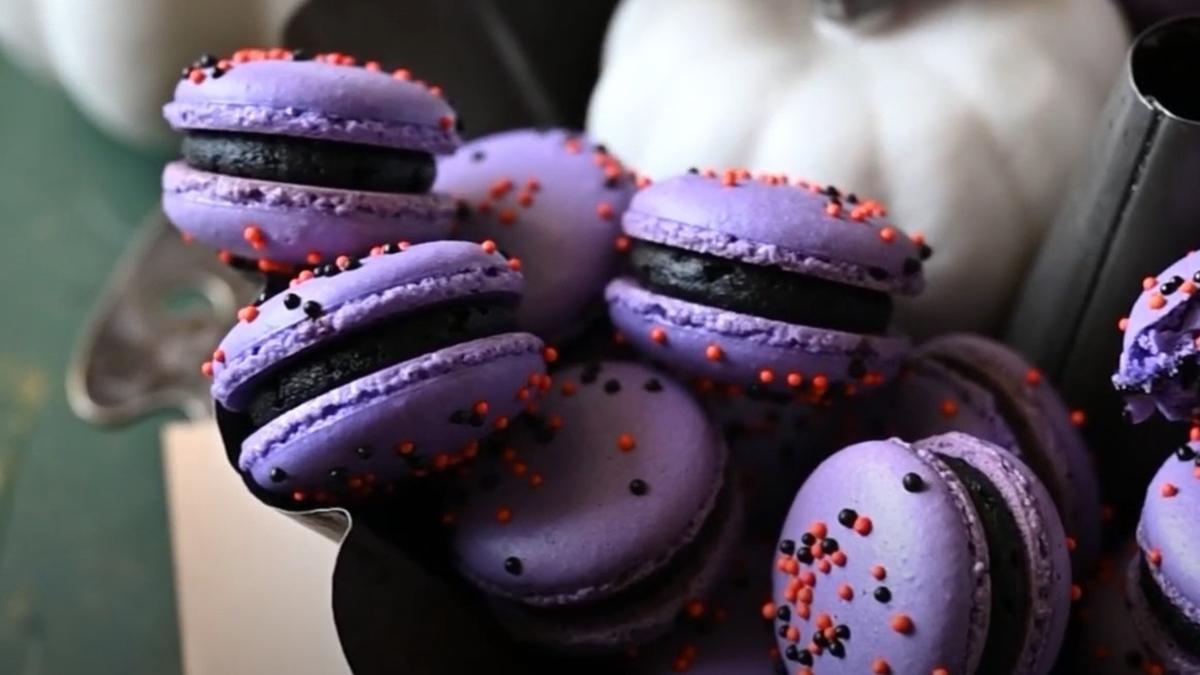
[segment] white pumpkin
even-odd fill
[[[662,177],[697,165],[783,172],[841,186],[885,201],[896,223],[911,233],[923,233],[936,251],[927,268],[927,292],[906,310],[905,325],[920,335],[952,329],[989,329],[1000,320],[1034,249],[1058,208],[1119,70],[1128,37],[1117,10],[1106,0],[950,0],[901,3],[899,13],[885,24],[871,19],[844,26],[818,16],[812,0],[624,0],[610,26],[601,75],[589,109],[588,131],[646,174]]]
[[[169,97],[182,68],[204,52],[216,54],[230,53],[239,47],[278,44],[286,21],[304,0],[0,0],[0,45],[12,59],[61,82],[72,99],[101,127],[125,140],[142,144],[165,143],[170,133],[162,119],[161,106]]]

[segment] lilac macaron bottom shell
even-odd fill
[[[372,476],[376,483],[396,481],[438,466],[438,458],[465,458],[464,449],[490,431],[500,417],[513,417],[523,409],[518,394],[532,374],[543,374],[542,341],[527,333],[510,333],[465,342],[388,367],[301,404],[257,429],[243,441],[238,467],[265,491],[288,493],[326,490],[336,495],[344,490],[348,478]],[[474,417],[476,404],[487,402],[487,415]]]
[[[737,384],[760,383],[762,371],[768,371],[774,376],[769,386],[777,391],[788,391],[787,376],[798,373],[806,383],[818,375],[823,375],[831,382],[842,382],[853,379],[850,372],[861,366],[865,372],[876,372],[889,379],[896,373],[909,346],[908,340],[902,337],[868,336],[791,324],[704,306],[648,291],[631,278],[617,278],[606,289],[610,318],[628,342],[646,356],[690,376]]]
[[[1126,581],[1126,596],[1129,607],[1129,616],[1138,635],[1152,656],[1160,661],[1167,675],[1179,675],[1200,673],[1200,654],[1189,650],[1176,639],[1158,617],[1142,589],[1142,583],[1155,583],[1155,581],[1143,579],[1143,573],[1147,567],[1141,555],[1136,555],[1129,564]]]
[[[669,563],[653,577],[611,599],[567,609],[536,610],[508,601],[497,600],[492,603],[498,614],[515,639],[559,652],[579,655],[613,653],[658,639],[668,633],[689,601],[707,598],[720,583],[737,552],[745,517],[744,498],[736,483],[727,473],[722,493],[708,520],[693,542],[676,553]]]
[[[1025,627],[1024,651],[1016,661],[1017,673],[1040,674],[1050,672],[1064,639],[1070,612],[1071,565],[1063,527],[1049,494],[1031,470],[1010,453],[990,443],[979,441],[965,434],[951,433],[921,442],[917,445],[939,456],[961,459],[985,476],[1002,498],[1014,518],[1022,538],[1030,590],[1029,619]]]
[[[363,256],[373,245],[403,241],[414,243],[447,238],[452,225],[454,201],[440,194],[410,194],[345,190],[242,178],[201,171],[179,161],[168,164],[162,176],[162,205],[165,215],[181,232],[210,247],[247,259],[265,259],[293,265],[309,264],[308,256],[315,252],[327,263],[340,255]],[[256,226],[263,236],[257,249],[245,236],[246,227]]]

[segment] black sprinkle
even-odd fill
[[[698,174],[700,170],[696,167],[689,167],[687,171],[688,174]],[[1196,274],[1200,275],[1200,271]]]
[[[288,479],[288,475],[282,468],[275,467],[270,470],[269,477],[271,481],[277,483],[282,482]]]
[[[786,555],[791,555],[796,551],[795,541],[786,538],[779,543],[779,551]]]
[[[521,574],[523,570],[523,566],[520,559],[515,557],[508,557],[504,562],[504,568],[506,572],[512,575],[517,576]]]
[[[922,269],[922,265],[921,261],[915,258],[906,258],[903,264],[903,273],[908,276],[912,276],[918,274]]]
[[[817,542],[815,535],[810,532],[806,532],[801,535],[800,541],[804,547],[810,547]]]
[[[595,382],[600,372],[601,368],[600,364],[593,363],[586,366],[581,373],[580,379],[583,384],[591,384]]]
[[[812,655],[809,651],[805,650],[800,650],[799,655],[798,662],[802,665],[809,666],[813,665],[814,661]]]
[[[786,622],[790,621],[791,615],[789,606],[784,605],[780,605],[777,610],[776,615],[778,620]]]
[[[837,518],[839,523],[846,527],[852,527],[857,519],[858,515],[853,509],[842,509],[839,513]]]
[[[316,301],[309,300],[304,302],[302,308],[306,316],[310,318],[315,319],[321,316],[323,312],[322,306]]]
[[[800,655],[799,650],[795,644],[789,644],[786,648],[784,653],[786,658],[791,661],[799,661]]]
[[[616,394],[621,390],[621,386],[619,382],[615,379],[608,379],[604,384],[604,389],[605,393],[610,394]]]
[[[821,549],[826,554],[831,554],[836,552],[839,547],[837,540],[833,538],[824,538],[821,543]]]
[[[919,249],[919,256],[922,261],[928,260],[933,254],[933,251],[931,247],[925,244],[922,244]]]
[[[291,51],[291,57],[293,61],[304,61],[309,60],[313,57],[305,50],[301,49],[295,49]]]
[[[829,196],[837,199],[840,195],[840,191],[834,186],[830,185],[825,188],[824,193]]]
[[[638,479],[632,479],[629,484],[629,489],[632,494],[636,496],[644,496],[648,490],[648,486],[645,481]]]
[[[646,391],[654,393],[661,392],[663,388],[661,382],[656,378],[651,378],[645,382],[644,387]]]
[[[400,252],[400,248],[398,244],[390,242],[383,245],[381,249],[384,254],[394,254]]]
[[[848,193],[844,198],[847,203],[854,204],[858,203],[859,199],[855,193]]]
[[[1195,460],[1198,454],[1187,444],[1181,446],[1176,450],[1175,454],[1178,460],[1185,462]]]
[[[181,74],[181,79],[187,79],[190,75],[192,68],[191,66],[187,66],[182,69]]]
[[[885,586],[881,586],[874,589],[873,596],[879,603],[885,603],[890,602],[892,595],[889,589]]]
[[[348,262],[345,268],[346,271],[354,270],[360,268],[362,264],[361,260],[356,258],[349,258]]]
[[[601,143],[594,146],[594,152],[605,155],[609,153],[607,146]]]
[[[301,298],[297,295],[293,293],[289,293],[284,296],[283,303],[286,308],[290,310],[293,310],[299,307],[301,303]]]
[[[846,640],[850,639],[851,633],[850,628],[844,624],[840,624],[835,627],[835,635],[841,640]]]
[[[806,564],[810,564],[813,562],[814,558],[809,548],[802,548],[796,552],[795,557],[801,563]]]
[[[903,477],[902,482],[904,489],[911,493],[915,493],[923,491],[925,488],[925,484],[921,476],[915,473],[908,473]]]
[[[475,150],[471,155],[471,160],[475,162],[479,162],[483,161],[486,157],[486,153],[481,150]]]
[[[372,454],[372,450],[366,446],[359,446],[355,451],[359,458],[365,460],[371,458]]]
[[[784,625],[780,625],[776,633],[782,638],[786,639],[789,627],[790,626]]]
[[[218,79],[224,75],[227,71],[220,68],[214,67],[211,74],[211,79]]]
[[[1184,281],[1182,277],[1178,276],[1174,276],[1169,280],[1160,285],[1160,293],[1164,295],[1170,295],[1177,291]]]
[[[818,646],[825,647],[828,643],[827,639],[824,635],[823,631],[816,631],[813,635],[812,642]]]
[[[831,655],[837,658],[844,658],[845,654],[845,648],[840,642],[834,641],[828,645],[828,650]]]
[[[209,68],[214,67],[217,63],[216,57],[211,54],[202,54],[195,64],[201,68]]]

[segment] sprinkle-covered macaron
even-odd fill
[[[980,336],[957,334],[937,338],[918,348],[895,385],[889,418],[896,433],[905,440],[914,441],[939,433],[957,430],[987,440],[1013,452],[1035,471],[1052,496],[1074,547],[1072,555],[1077,571],[1091,569],[1100,550],[1101,511],[1098,478],[1089,451],[1077,425],[1078,415],[1072,415],[1047,377],[1007,346]]]
[[[648,356],[694,376],[745,385],[755,383],[785,392],[843,382],[878,382],[895,371],[909,343],[889,334],[893,293],[916,294],[923,286],[922,263],[929,249],[888,222],[884,207],[830,187],[792,183],[773,175],[751,178],[747,172],[728,171],[721,175],[688,174],[656,183],[636,194],[622,221],[629,245],[632,276],[614,280],[605,291],[611,317],[632,344]]]
[[[1122,318],[1118,325],[1124,333],[1123,348],[1113,382],[1125,398],[1128,411],[1134,422],[1144,421],[1157,409],[1167,418],[1173,420],[1185,419],[1197,412],[1200,395],[1200,344],[1200,315],[1196,314],[1197,303],[1196,292],[1200,284],[1200,256],[1190,253],[1155,277],[1148,277],[1143,281],[1142,290],[1126,318]]]
[[[168,218],[187,236],[221,251],[223,257],[261,260],[265,271],[330,263],[339,255],[362,255],[373,245],[391,241],[417,242],[445,237],[452,223],[453,200],[427,192],[435,179],[435,155],[452,153],[459,144],[456,115],[437,89],[414,80],[406,70],[386,72],[375,62],[361,63],[343,54],[318,54],[313,59],[298,51],[250,49],[221,60],[207,55],[187,68],[163,114],[172,127],[184,133],[181,160],[168,164],[163,174],[163,208]]]
[[[390,246],[364,259],[345,259],[322,277],[304,271],[289,290],[239,311],[239,321],[203,368],[213,376],[212,393],[220,407],[235,416],[246,432],[237,452],[239,468],[259,487],[301,505],[324,503],[402,478],[447,469],[475,456],[479,438],[505,425],[539,395],[544,372],[543,343],[533,335],[513,331],[522,279],[493,248],[465,242],[435,242],[404,248]]]
[[[603,146],[594,144],[582,136],[561,130],[514,130],[485,137],[463,146],[455,155],[439,160],[435,189],[455,197],[458,203],[455,237],[475,241],[493,239],[507,255],[519,262],[526,281],[525,300],[517,313],[522,328],[551,340],[580,332],[589,312],[600,307],[602,289],[616,271],[619,222],[635,189],[637,177]]]
[[[1070,601],[1070,567],[1062,528],[1049,496],[1030,470],[1004,449],[963,434],[952,433],[909,444],[896,440],[867,442],[845,448],[818,467],[798,493],[781,534],[773,570],[773,602],[789,611],[776,622],[777,646],[784,655],[787,672],[842,673],[1047,673],[1054,661],[1066,627]]]
[[[1131,563],[1126,590],[1132,607],[1131,616],[1140,636],[1154,656],[1162,660],[1167,673],[1200,673],[1200,540],[1197,536],[1197,517],[1200,512],[1200,462],[1197,458],[1200,444],[1193,443],[1180,447],[1162,466],[1148,488],[1137,532],[1140,555]]]
[[[495,599],[516,638],[568,651],[618,651],[664,634],[691,600],[706,597],[735,551],[740,529],[740,498],[733,482],[727,479],[726,450],[698,404],[685,389],[661,373],[633,363],[611,362],[569,368],[558,373],[532,424],[518,424],[497,453],[477,463],[468,482],[466,500],[454,515],[453,554],[464,577]]]

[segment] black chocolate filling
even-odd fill
[[[879,335],[887,330],[892,311],[892,298],[886,293],[808,276],[776,267],[761,266],[635,239],[631,241],[630,262],[634,274],[642,285],[653,291],[687,301],[779,321],[845,332]]]
[[[1147,565],[1144,555],[1142,555],[1139,576],[1139,585],[1149,607],[1158,621],[1165,629],[1178,647],[1190,654],[1200,655],[1200,625],[1190,620],[1177,608],[1172,603],[1155,581]]]
[[[1016,671],[1019,658],[1025,651],[1025,636],[1031,616],[1031,584],[1026,563],[1027,552],[1023,544],[1023,538],[1014,516],[995,485],[981,472],[962,459],[938,455],[965,485],[987,537],[989,556],[988,564],[991,581],[991,602],[988,634],[976,675],[1005,675]]]
[[[182,140],[182,154],[188,166],[205,171],[246,178],[333,188],[399,193],[426,193],[436,177],[436,162],[430,154],[418,151],[285,136],[230,132],[192,130]]]
[[[511,331],[515,328],[515,299],[490,296],[436,307],[388,319],[300,352],[257,382],[248,410],[249,418],[256,428],[298,405],[355,380],[388,367],[444,347]]]

